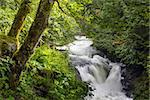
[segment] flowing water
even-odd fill
[[[96,55],[97,51],[91,46],[93,43],[92,41],[84,36],[76,36],[76,41],[73,42],[68,45],[63,47],[57,48],[58,49],[68,50],[72,65],[77,69],[79,73],[82,80],[83,81],[87,82],[92,89],[89,93],[90,94],[85,97],[85,100],[133,100],[130,98],[126,97],[124,93],[122,91],[121,76],[120,69],[121,71],[120,64],[116,63],[113,63],[107,59],[102,57],[98,55]]]

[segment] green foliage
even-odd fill
[[[117,60],[122,62],[130,68],[132,67],[135,68],[143,67],[149,69],[149,65],[147,66],[148,47],[149,27],[149,1],[147,0],[63,0],[59,0],[61,6],[64,11],[63,13],[55,2],[53,10],[49,19],[49,26],[45,31],[40,44],[46,43],[50,45],[62,45],[70,42],[74,40],[74,35],[81,33],[86,33],[87,36],[93,39],[95,48],[96,47],[105,53],[106,53],[109,58]],[[9,90],[8,81],[9,66],[11,66],[12,62],[10,59],[0,59],[0,81],[1,79],[0,88],[0,99],[3,98],[13,100],[14,95],[24,100],[29,100],[29,98],[32,100],[47,100],[51,99],[58,100],[79,100],[87,93],[87,88],[85,84],[77,80],[73,70],[69,68],[68,60],[67,56],[59,52],[54,49],[50,49],[45,46],[41,46],[43,47],[38,48],[33,56],[28,63],[26,70],[22,74],[20,81],[20,84],[16,92]],[[0,0],[0,34],[5,35],[8,33],[16,13],[22,0]],[[21,43],[22,44],[34,19],[39,2],[39,0],[32,0],[31,5],[32,9],[31,13],[27,17],[19,38]],[[136,99],[139,100],[143,98],[147,98],[148,94],[147,95],[146,85],[142,86],[141,84],[147,84],[147,81],[143,81],[143,78],[136,81],[137,82],[141,80],[144,82],[136,85],[134,94]],[[141,92],[145,95],[140,96]]]
[[[75,73],[71,67],[69,67],[68,61],[68,57],[62,53],[54,49],[50,49],[46,46],[41,46],[43,47],[37,48],[35,53],[31,58],[27,65],[27,67],[22,74],[20,80],[20,84],[18,87],[16,92],[9,90],[8,79],[8,75],[4,75],[9,73],[10,71],[8,70],[10,65],[8,62],[8,60],[2,59],[3,61],[0,68],[1,74],[1,80],[0,87],[2,91],[0,93],[0,97],[3,98],[10,98],[14,97],[14,95],[21,99],[22,100],[81,100],[86,94],[88,92],[86,84],[82,82],[77,79]]]
[[[14,94],[14,91],[10,90],[9,87],[9,83],[8,85],[9,81],[9,77],[10,69],[9,67],[13,64],[13,61],[8,57],[4,58],[0,58],[0,91],[1,89],[0,94],[0,99],[7,98],[12,98],[12,94]],[[14,99],[9,99],[12,100]]]
[[[64,12],[61,11],[56,2],[51,13],[49,20],[49,25],[47,30],[46,30],[44,35],[43,38],[44,41],[51,45],[63,45],[73,41],[74,37],[74,35],[80,32],[80,29],[78,25],[73,17],[69,16],[68,11],[65,6],[68,2],[68,0],[64,1],[61,1],[60,4],[62,5],[60,5],[64,11]]]
[[[127,69],[130,71],[129,69],[141,69],[145,70],[146,68],[149,72],[149,64],[147,68],[147,57],[149,54],[148,46],[149,44],[149,0],[91,0],[93,2],[84,2],[85,0],[70,0],[73,2],[77,2],[78,10],[74,9],[73,6],[67,6],[70,11],[74,16],[78,23],[79,23],[83,33],[86,33],[87,36],[93,39],[95,48],[96,47],[103,52],[112,60],[116,61],[120,61],[125,64],[127,65]],[[148,97],[147,90],[148,86],[143,84],[146,82],[141,79],[137,80],[136,81],[134,85],[139,84],[133,88],[135,88],[134,92],[134,97],[138,100],[144,100],[146,99],[143,99]],[[145,80],[149,80],[146,75],[145,76]],[[142,96],[139,94],[143,92]],[[137,83],[141,80],[140,84]],[[139,76],[142,77],[143,75]],[[144,87],[141,86],[144,85]]]
[[[78,25],[74,19],[73,17],[67,15],[59,9],[59,8],[56,2],[51,13],[51,15],[49,19],[49,25],[47,29],[48,30],[45,30],[43,37],[41,41],[41,43],[42,45],[44,41],[45,42],[51,45],[62,45],[70,42],[73,41],[74,37],[74,35],[80,32],[80,29]],[[9,31],[13,22],[13,20],[21,3],[21,0],[3,0],[5,1],[0,0],[0,4],[3,6],[0,6],[0,10],[1,14],[0,17],[0,34],[4,34],[6,35]],[[31,7],[31,12],[27,17],[24,23],[23,29],[21,31],[19,39],[21,45],[23,43],[26,36],[27,35],[31,25],[35,17],[38,5],[40,0],[32,0]],[[65,1],[61,1],[60,6],[64,9],[66,13],[69,12],[66,8],[66,6],[64,6],[70,2],[67,0]],[[6,12],[7,10],[7,14]]]
[[[14,18],[16,13],[17,13],[18,8],[20,0],[0,0],[0,34],[6,35],[9,31]]]
[[[134,100],[149,100],[149,87],[148,89],[149,84],[149,80],[147,79],[147,75],[143,75],[143,76],[136,79],[135,84],[135,91],[133,92],[134,98]]]
[[[86,85],[78,81],[75,76],[75,72],[71,69],[69,67],[67,56],[58,51],[51,49],[45,46],[43,46],[38,49],[37,49],[35,53],[31,59],[29,65],[34,68],[32,70],[36,72],[35,74],[37,75],[33,76],[33,83],[36,84],[36,91],[39,91],[40,93],[41,88],[44,88],[46,93],[44,94],[46,98],[57,100],[78,100],[82,98],[86,93],[88,91],[85,91],[86,87]],[[37,93],[38,95],[42,95],[43,94]]]
[[[82,8],[83,6],[85,10],[80,10],[80,16],[82,13],[82,22],[80,21],[79,16],[75,16],[75,17],[78,21],[81,27],[83,32],[85,32],[88,36],[92,38],[95,44],[94,45],[99,49],[105,52],[108,56],[112,55],[113,57],[111,58],[115,58],[121,60],[121,61],[129,66],[142,66],[142,67],[146,66],[147,62],[148,50],[148,36],[149,24],[148,4],[148,0],[142,0],[144,1],[138,0],[93,0],[93,2],[84,4],[82,0],[81,1],[75,0],[76,1],[80,3],[82,3]],[[71,12],[75,13],[76,9],[75,11],[73,8],[69,8]],[[85,20],[89,18],[91,20]],[[88,17],[87,15],[88,12]]]
[[[50,49],[45,46],[41,46],[43,47],[38,48],[33,56],[30,60],[27,65],[27,67],[22,73],[20,79],[20,83],[17,89],[17,91],[13,91],[9,89],[9,79],[8,81],[9,76],[8,76],[10,72],[9,67],[13,65],[6,60],[7,62],[0,61],[1,67],[0,65],[1,70],[0,70],[2,74],[0,78],[2,81],[0,84],[1,88],[0,95],[0,99],[3,99],[14,100],[14,97],[20,100],[47,100],[51,99],[58,100],[81,100],[86,94],[88,90],[87,89],[87,85],[77,79],[74,71],[70,68],[69,69],[68,57],[62,53],[59,52],[54,49]],[[62,45],[72,41],[74,39],[74,35],[79,32],[80,32],[80,29],[73,17],[67,15],[58,8],[57,4],[54,5],[53,11],[50,18],[49,19],[49,27],[44,33],[41,43],[45,43],[57,45]],[[21,3],[21,0],[0,0],[0,5],[1,3],[0,10],[1,13],[0,18],[0,30],[1,30],[0,34],[5,35],[9,32],[11,25],[19,7]],[[21,44],[22,44],[24,40],[26,35],[27,35],[32,22],[33,22],[39,2],[39,0],[32,0],[32,1],[31,5],[32,9],[31,13],[28,15],[26,19],[22,30],[21,31],[19,39],[20,43]],[[67,1],[62,1],[61,6],[67,12],[68,12],[65,6],[68,1],[66,0]]]

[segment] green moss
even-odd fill
[[[17,49],[17,39],[15,38],[3,35],[0,35],[0,56],[7,56],[5,55],[9,56],[13,56],[12,55]]]

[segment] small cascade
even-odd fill
[[[96,54],[97,51],[91,46],[93,43],[92,41],[84,36],[75,36],[76,40],[72,43],[68,44],[67,46],[59,47],[56,49],[68,50],[69,52],[70,60],[72,64],[78,71],[82,80],[83,81],[87,82],[92,89],[89,93],[90,94],[85,97],[85,100],[133,100],[132,98],[128,98],[122,91],[121,76],[121,71],[120,64],[116,63],[113,63],[107,59],[100,56]]]

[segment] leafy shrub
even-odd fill
[[[9,68],[13,63],[13,61],[8,57],[4,58],[0,58],[0,91],[1,89],[0,94],[0,99],[4,98],[14,98],[12,96],[14,93],[14,91],[10,90],[9,87],[9,78],[10,68]],[[10,99],[12,100],[14,99]]]
[[[15,12],[19,9],[18,8],[20,0],[18,2],[14,2],[17,0],[0,0],[0,14],[1,12],[0,17],[0,34],[3,35],[5,34],[6,35],[9,31],[14,18],[16,13],[18,12]]]
[[[72,70],[68,63],[68,57],[62,53],[54,49],[50,49],[46,46],[41,46],[43,47],[38,48],[35,53],[31,58],[27,65],[26,69],[22,74],[20,79],[20,83],[17,89],[17,91],[13,91],[9,89],[9,84],[8,86],[9,81],[8,76],[10,72],[9,67],[10,65],[11,67],[12,62],[9,63],[10,60],[1,59],[2,61],[0,68],[1,73],[0,74],[1,76],[0,81],[1,79],[0,88],[1,88],[0,95],[1,98],[13,98],[14,97],[18,99],[25,100],[50,100],[48,99],[55,100],[80,100],[86,95],[88,91],[87,89],[87,85],[76,78],[75,71]]]
[[[147,75],[142,75],[142,77],[137,78],[135,82],[135,91],[133,92],[134,98],[134,100],[149,100],[149,87],[148,89],[149,83],[149,78],[148,80]]]
[[[75,72],[71,69],[69,67],[67,56],[66,56],[58,51],[51,49],[50,50],[47,46],[43,46],[39,48],[38,48],[35,53],[30,60],[30,61],[28,64],[28,70],[30,74],[28,77],[27,75],[28,79],[30,76],[31,74],[32,80],[32,86],[34,91],[37,96],[43,97],[48,99],[61,100],[78,100],[85,96],[86,94],[86,84],[84,84],[78,80],[77,80],[75,76]]]

